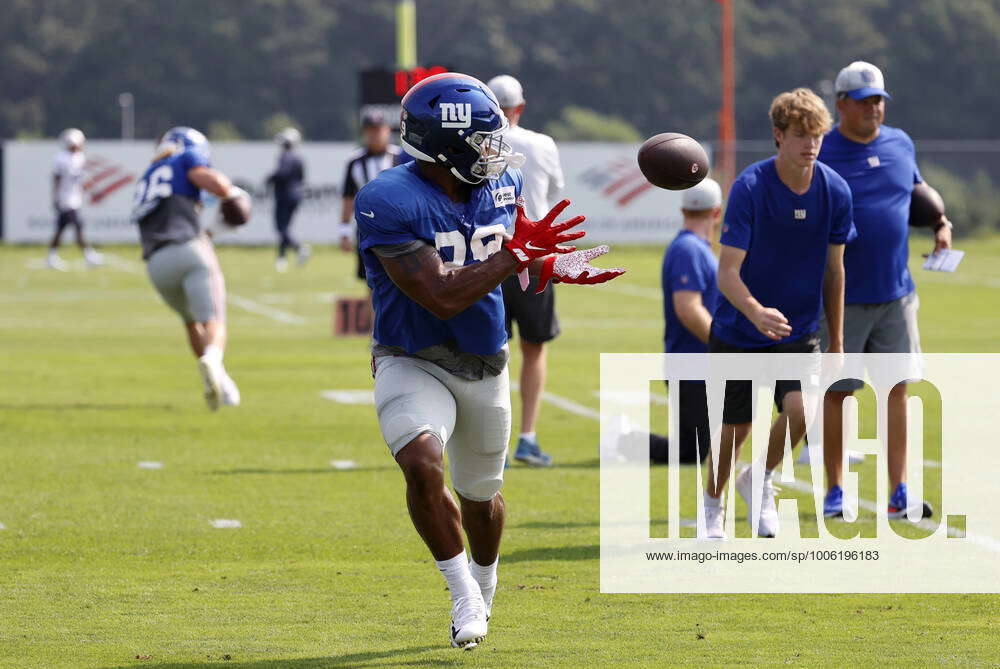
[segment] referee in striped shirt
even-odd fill
[[[363,146],[350,157],[346,167],[342,193],[342,201],[340,235],[340,248],[346,252],[358,248],[356,227],[354,219],[354,199],[360,189],[384,170],[398,165],[412,159],[398,146],[390,143],[391,133],[391,126],[382,112],[377,110],[365,111],[362,120],[362,130]],[[363,281],[366,277],[362,258],[358,250],[356,276]]]

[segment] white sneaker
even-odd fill
[[[460,597],[454,601],[452,609],[451,638],[451,643],[453,647],[469,650],[474,648],[485,639],[488,630],[487,621],[487,612],[484,600],[479,593]]]
[[[202,377],[205,386],[204,397],[209,408],[214,411],[219,408],[222,392],[222,384],[226,375],[220,361],[208,359],[204,356],[198,359],[198,367]]]
[[[762,537],[776,537],[779,527],[778,517],[774,495],[776,489],[770,479],[765,479],[762,489],[761,503],[758,515],[758,521],[757,536]],[[752,479],[752,469],[750,465],[745,465],[736,478],[735,483],[737,490],[746,503],[749,509],[748,522],[753,528]]]
[[[299,248],[297,254],[297,261],[299,266],[304,266],[311,256],[312,254],[312,247],[306,243],[302,243]]]
[[[288,268],[288,263],[287,259],[283,257],[278,257],[275,262],[275,270],[279,273],[283,273],[287,272]]]
[[[225,375],[220,385],[220,404],[223,406],[239,406],[241,402],[241,396],[238,387],[228,373],[224,373]]]
[[[706,533],[704,539],[723,540],[727,538],[724,530],[725,514],[725,507],[720,504],[719,506],[704,506],[705,524]]]
[[[90,266],[95,267],[104,265],[104,258],[101,253],[92,248],[87,248],[84,252],[85,261]]]
[[[46,265],[48,268],[59,271],[68,271],[68,264],[55,253],[50,253],[47,258]]]

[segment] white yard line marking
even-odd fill
[[[578,415],[598,420],[600,419],[600,412],[590,408],[567,398],[545,390],[542,395],[542,400],[557,407]],[[513,382],[509,385],[513,391],[519,390],[519,382]]]
[[[157,470],[163,468],[163,463],[158,461],[139,461],[137,464],[138,467],[144,469]]]
[[[239,520],[233,519],[214,519],[209,522],[215,529],[230,529],[241,528],[242,524]]]
[[[6,528],[6,526],[2,523],[0,523],[0,530],[5,530]]]
[[[330,464],[334,469],[343,470],[347,470],[357,468],[358,464],[352,460],[331,460]]]
[[[255,314],[264,316],[280,322],[289,324],[300,325],[307,323],[309,319],[279,309],[262,304],[254,300],[238,295],[232,293],[228,293],[227,298],[228,303]]]
[[[328,400],[343,404],[350,404],[354,405],[365,404],[374,404],[374,394],[372,390],[336,390],[324,390],[320,392],[321,397]]]

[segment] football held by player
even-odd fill
[[[153,160],[137,184],[131,220],[138,225],[143,257],[151,282],[165,302],[181,317],[204,384],[205,401],[213,411],[221,405],[235,406],[241,402],[239,390],[222,365],[227,336],[225,283],[212,242],[199,221],[202,188],[218,197],[224,202],[250,198],[243,190],[233,185],[227,176],[210,167],[209,143],[202,133],[188,127],[177,127],[165,132],[156,149]]]
[[[708,351],[724,353],[816,353],[820,352],[819,315],[821,302],[827,318],[831,352],[842,352],[843,245],[856,234],[852,222],[851,193],[844,179],[817,160],[824,134],[833,122],[822,100],[808,89],[801,88],[776,96],[770,110],[777,156],[748,166],[733,182],[722,229],[718,284],[723,296],[713,318]],[[778,382],[774,396],[782,410],[771,429],[763,481],[753,482],[749,467],[736,478],[737,491],[749,502],[754,483],[763,490],[760,508],[749,516],[759,536],[773,536],[779,531],[771,474],[783,457],[786,429],[795,445],[806,431],[799,382]],[[730,380],[726,383],[721,447],[715,475],[709,474],[705,495],[707,537],[724,538],[722,494],[733,464],[752,424],[752,383]]]
[[[538,282],[528,289],[541,290],[551,279],[585,284],[606,281],[625,271],[596,269],[586,262],[605,250],[577,251],[561,245],[584,234],[573,229],[584,217],[554,223],[568,202],[562,202],[540,221],[530,221],[518,203],[523,177],[515,167],[521,160],[503,139],[509,125],[493,93],[481,81],[463,74],[445,73],[424,79],[413,87],[402,100],[401,144],[417,160],[385,171],[359,191],[355,201],[360,247],[375,312],[373,359],[376,409],[382,434],[406,481],[406,500],[412,522],[432,554],[447,583],[452,597],[451,644],[470,649],[484,639],[495,590],[499,547],[506,512],[501,489],[510,425],[510,394],[507,367],[508,350],[500,283],[537,259],[541,266]],[[444,483],[442,451],[448,451],[452,483],[459,499],[457,504]],[[464,551],[463,527],[469,543],[471,562]]]

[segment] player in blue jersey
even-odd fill
[[[844,179],[817,160],[824,134],[833,123],[823,101],[809,89],[799,88],[775,97],[770,110],[777,155],[749,166],[736,179],[730,191],[721,237],[718,283],[723,297],[714,315],[709,344],[710,352],[732,353],[765,352],[819,353],[820,349],[819,316],[821,301],[829,324],[831,352],[842,352],[843,246],[854,234],[850,191]],[[775,536],[779,529],[771,475],[783,457],[786,429],[795,445],[806,430],[799,382],[778,382],[775,393],[781,411],[771,430],[763,482],[755,482],[763,490],[760,508],[748,518],[760,536]],[[736,457],[752,426],[752,388],[750,382],[730,381],[726,384],[720,456],[715,476],[709,475],[705,497],[706,529],[715,521],[721,529],[723,512],[721,496]],[[752,482],[750,468],[745,468],[736,479],[737,489],[750,505]]]
[[[712,316],[719,297],[716,279],[718,263],[711,249],[711,240],[717,231],[722,211],[721,187],[714,179],[706,178],[697,185],[682,192],[683,227],[665,251],[661,271],[665,325],[664,340],[666,353],[706,353]],[[707,454],[708,434],[708,419],[705,383],[696,381],[683,381],[676,385],[679,398],[678,450],[681,462],[697,462]],[[667,462],[669,441],[661,435],[650,433],[650,459],[655,462]],[[702,441],[700,453],[697,442],[699,435]]]
[[[518,203],[523,178],[514,167],[521,159],[502,138],[508,124],[492,92],[483,83],[465,74],[445,73],[425,79],[410,90],[402,101],[401,144],[417,160],[385,171],[358,192],[355,202],[360,247],[375,311],[373,362],[376,406],[382,435],[405,477],[407,506],[413,523],[447,582],[452,598],[451,644],[470,649],[484,639],[496,584],[499,547],[505,514],[501,487],[510,428],[510,397],[507,367],[508,348],[500,283],[509,275],[536,265],[540,275],[533,289],[541,291],[550,280],[592,284],[615,277],[624,270],[598,270],[587,263],[607,248],[578,251],[559,245],[584,234],[570,229],[583,220],[582,215],[555,225],[554,220],[569,203],[564,200],[539,222],[529,221]],[[458,505],[444,484],[442,452],[446,447]],[[463,528],[469,543],[471,562],[464,551]]]
[[[207,191],[223,200],[246,195],[245,191],[233,185],[227,176],[210,167],[209,145],[203,134],[188,127],[176,127],[164,134],[157,147],[152,161],[137,184],[131,220],[138,225],[143,256],[151,282],[163,299],[182,319],[204,383],[205,401],[213,411],[221,405],[234,406],[240,404],[240,392],[222,364],[226,340],[225,283],[212,242],[200,223],[201,190]]]
[[[919,303],[908,267],[908,223],[912,186],[922,181],[912,140],[903,130],[884,125],[885,101],[889,98],[881,70],[869,63],[857,61],[840,70],[835,83],[839,124],[827,134],[819,158],[842,176],[850,185],[858,237],[846,246],[844,261],[846,278],[844,325],[845,352],[852,353],[920,353],[917,313]],[[888,396],[887,464],[891,493],[889,518],[903,518],[911,505],[921,509],[920,515],[931,516],[931,508],[926,502],[908,500],[906,477],[906,383],[895,386]],[[852,379],[836,383],[824,402],[824,457],[829,487],[823,510],[827,517],[843,515],[842,406],[845,398],[864,385],[860,380]],[[951,224],[943,215],[935,227],[935,251],[951,247]]]

